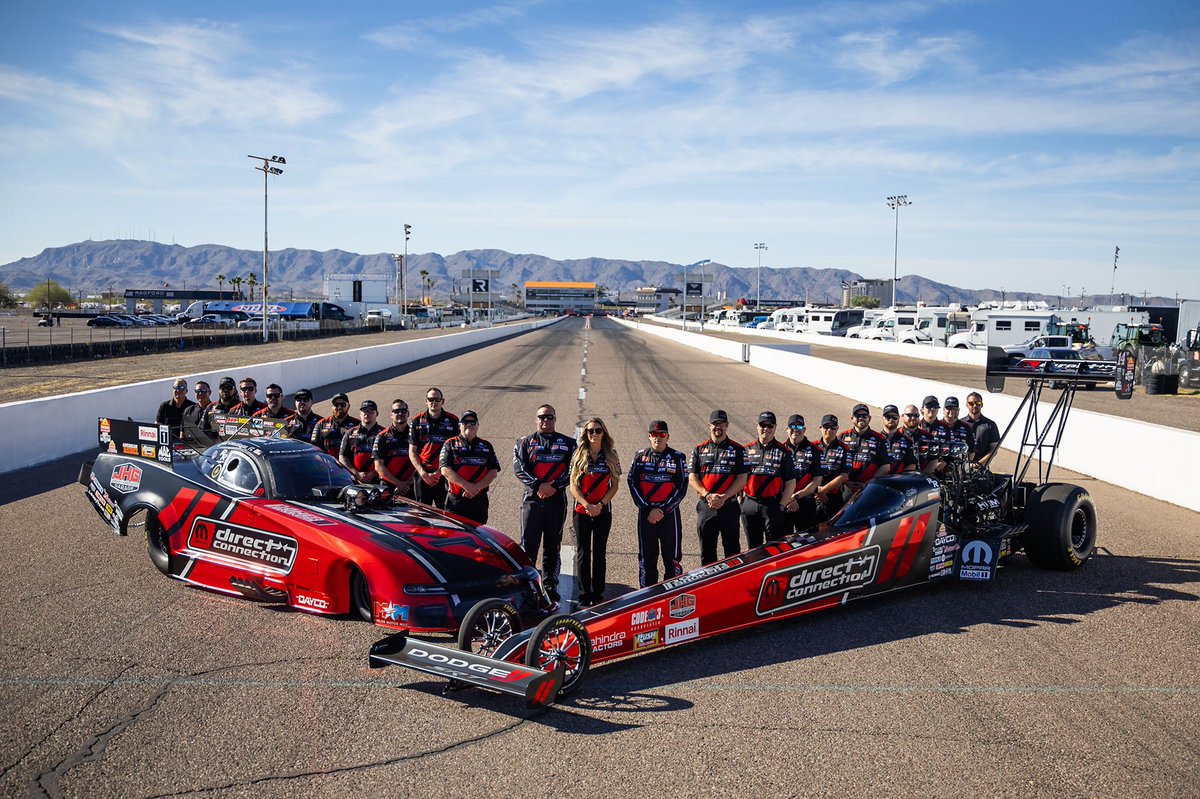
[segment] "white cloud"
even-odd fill
[[[893,30],[870,32],[855,32],[842,35],[838,41],[842,49],[837,58],[838,66],[859,71],[874,79],[876,85],[887,85],[909,80],[937,67],[949,67],[957,71],[967,70],[968,64],[965,55],[974,43],[974,36],[962,34],[951,36],[919,36],[909,41]]]

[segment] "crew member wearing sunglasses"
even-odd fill
[[[444,443],[458,434],[460,421],[456,415],[445,410],[445,396],[438,387],[431,387],[425,391],[426,409],[411,419],[409,437],[410,443],[409,454],[416,476],[414,483],[414,499],[425,504],[445,509],[447,485],[441,472],[440,455]]]
[[[972,437],[971,459],[982,465],[988,465],[996,452],[1000,441],[1000,433],[997,423],[982,414],[983,400],[981,394],[972,391],[966,398],[968,413],[962,421],[971,429]]]
[[[890,461],[892,475],[917,470],[917,458],[912,438],[900,424],[900,416],[899,409],[894,405],[886,405],[883,409],[883,416],[884,420],[882,434],[886,442]],[[909,406],[912,410],[913,424],[919,417],[914,406]]]
[[[447,440],[442,447],[440,455],[441,472],[448,482],[448,494],[446,502],[446,510],[481,524],[487,524],[489,509],[488,488],[500,471],[500,465],[493,446],[490,442],[478,437],[479,421],[476,411],[466,410],[459,419],[460,434]]]
[[[404,400],[397,398],[391,402],[389,426],[376,436],[372,452],[375,463],[375,469],[382,482],[392,487],[393,497],[412,497],[415,472],[415,468],[409,456],[409,406]]]
[[[612,522],[611,503],[618,489],[621,472],[620,461],[612,438],[601,419],[593,417],[583,425],[571,462],[569,476],[569,491],[574,501],[574,511],[571,516],[575,547],[574,567],[580,586],[580,605],[588,606],[602,602],[606,583],[606,549]]]
[[[266,399],[266,406],[253,415],[257,417],[278,420],[284,420],[294,415],[295,411],[283,404],[283,389],[277,384],[269,384],[266,389],[265,395]]]
[[[728,438],[728,416],[724,410],[718,409],[710,413],[709,438],[694,448],[689,467],[689,484],[699,497],[696,509],[697,517],[697,531],[700,543],[702,566],[718,561],[717,545],[719,537],[726,559],[740,552],[740,508],[735,499],[747,482],[749,470],[746,463],[744,447]]]
[[[342,441],[346,432],[359,424],[360,420],[349,415],[349,397],[343,393],[338,393],[331,399],[332,411],[330,415],[321,419],[313,432],[312,443],[336,459],[340,457]]]
[[[196,403],[187,398],[188,384],[184,378],[178,378],[173,382],[172,391],[172,398],[163,402],[158,409],[155,420],[157,424],[166,424],[176,431],[181,427],[185,410]]]
[[[566,513],[566,490],[569,483],[569,465],[575,449],[575,440],[555,431],[556,412],[552,405],[540,405],[536,411],[535,432],[518,440],[514,448],[514,472],[526,489],[520,510],[521,545],[532,561],[537,562],[539,549],[542,550],[542,574],[545,588],[552,601],[559,601],[558,590],[562,531]]]
[[[741,514],[749,549],[761,546],[765,539],[773,542],[785,534],[781,499],[793,495],[795,481],[793,461],[789,453],[775,437],[776,417],[772,411],[763,411],[758,418],[758,439],[745,444],[745,456],[749,472],[741,504]]]
[[[659,582],[658,561],[661,552],[664,569],[663,579],[670,579],[682,573],[682,537],[679,507],[687,493],[687,467],[682,453],[668,445],[669,435],[667,421],[655,419],[648,426],[649,446],[634,454],[627,480],[634,501],[638,508],[638,537],[639,587],[645,587]]]
[[[799,414],[789,416],[787,438],[783,445],[792,458],[795,485],[790,498],[786,498],[783,507],[784,535],[806,531],[817,525],[817,507],[814,496],[819,484],[818,479],[821,473],[821,452],[806,436],[805,418]]]
[[[240,400],[230,411],[231,415],[250,417],[266,406],[256,395],[257,387],[256,381],[252,378],[247,377],[240,381],[238,388]]]

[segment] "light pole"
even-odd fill
[[[766,243],[755,243],[753,247],[757,250],[758,258],[756,300],[756,311],[761,307],[761,252],[768,249]]]
[[[404,304],[401,310],[402,319],[406,313],[407,305],[407,276],[408,254],[408,243],[411,233],[411,225],[407,223],[403,225],[404,231],[404,253],[402,283],[402,300]]]
[[[888,206],[895,211],[894,265],[892,307],[897,307],[898,265],[898,217],[900,208],[911,204],[906,195],[888,196],[887,201]]]
[[[286,160],[280,156],[263,157],[248,155],[250,159],[260,160],[262,164],[253,168],[263,172],[264,176],[264,235],[262,312],[263,322],[263,343],[269,342],[268,313],[268,204],[268,179],[270,175],[282,175],[282,170],[272,164],[286,164]]]

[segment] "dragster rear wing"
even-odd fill
[[[417,639],[409,639],[406,632],[398,632],[372,644],[369,655],[369,667],[374,668],[399,665],[433,675],[448,678],[453,682],[469,684],[524,698],[529,707],[547,706],[555,701],[564,677],[564,667],[561,663],[551,672],[487,657]]]
[[[1117,397],[1128,400],[1132,395],[1135,372],[1135,356],[1130,351],[1121,351],[1116,360],[1047,360],[1033,361],[1027,358],[1014,363],[1002,348],[993,346],[988,348],[986,365],[985,384],[989,393],[999,393],[1003,391],[1005,379],[1010,377],[1043,384],[1048,382],[1092,386],[1113,381]]]

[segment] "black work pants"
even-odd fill
[[[537,562],[539,549],[542,550],[542,574],[545,587],[549,590],[557,591],[561,562],[560,556],[562,533],[566,511],[566,493],[561,490],[546,500],[540,499],[535,492],[527,492],[520,509],[521,546],[533,562]]]
[[[728,501],[717,511],[710,510],[707,502],[701,499],[697,504],[697,530],[700,543],[702,565],[706,565],[717,561],[717,543],[719,538],[723,547],[724,557],[728,558],[740,553],[740,508],[736,501]]]
[[[489,506],[488,494],[484,493],[471,498],[456,495],[449,493],[446,498],[446,510],[473,521],[479,524],[487,524]]]
[[[659,583],[658,562],[661,553],[664,570],[664,580],[679,576],[682,572],[682,535],[679,508],[665,514],[659,522],[653,524],[648,521],[649,508],[639,508],[637,528],[638,536],[639,586],[644,587]]]
[[[818,506],[812,496],[810,496],[797,500],[797,509],[793,511],[783,510],[781,515],[783,523],[784,535],[789,535],[795,533],[803,533],[815,527],[818,522]]]
[[[438,482],[430,487],[418,474],[414,477],[413,498],[418,502],[442,509],[446,509],[447,482],[444,478],[439,476]]]
[[[572,527],[575,545],[574,568],[579,584],[580,598],[601,601],[606,585],[606,556],[607,544],[612,522],[612,512],[606,507],[604,511],[595,517],[582,513],[572,513]]]
[[[779,539],[785,534],[781,509],[777,498],[758,500],[745,495],[741,505],[741,516],[745,528],[748,550],[761,546],[765,540],[772,541]]]

